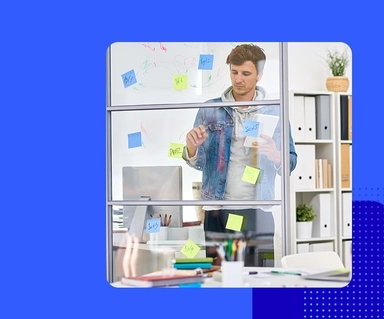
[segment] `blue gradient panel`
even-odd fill
[[[2,295],[0,318],[93,318],[178,316],[192,318],[383,318],[383,242],[382,238],[384,174],[380,153],[383,119],[381,43],[383,22],[381,11],[368,4],[354,8],[350,1],[324,1],[312,6],[306,2],[242,2],[240,6],[229,7],[221,2],[184,3],[147,3],[120,1],[103,1],[88,3],[76,1],[38,2],[3,2],[0,12],[2,76],[1,173],[2,190],[1,195],[0,239],[2,244]],[[106,282],[106,232],[105,228],[106,170],[106,48],[115,41],[167,41],[344,41],[351,46],[353,54],[354,151],[353,156],[354,235],[353,262],[354,279],[350,286],[340,290],[292,289],[271,290],[253,289],[115,289]]]

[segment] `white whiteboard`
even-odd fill
[[[220,96],[225,89],[230,86],[229,67],[226,63],[226,58],[230,52],[239,42],[150,42],[118,42],[112,44],[110,48],[110,75],[111,105],[156,104],[205,102],[203,101]],[[267,57],[262,79],[259,84],[265,88],[270,99],[279,99],[279,44],[275,42],[255,43],[263,48]],[[184,86],[174,84],[183,82]]]
[[[229,67],[226,63],[226,59],[231,50],[240,43],[222,43],[218,42],[202,43],[161,42],[148,43],[113,43],[110,48],[109,83],[111,106],[153,104],[199,103],[214,98],[219,97],[224,90],[231,85]],[[181,159],[170,158],[168,155],[170,143],[176,143],[185,144],[185,138],[188,131],[192,128],[197,109],[174,109],[168,110],[118,111],[112,113],[112,199],[117,200],[122,199],[122,166],[155,166],[178,165],[182,166],[183,182],[183,199],[193,199],[192,188],[192,183],[201,181],[202,173],[190,167]],[[279,99],[279,43],[254,43],[263,48],[267,57],[262,80],[258,83],[267,91],[269,99]],[[133,148],[128,147],[127,135],[140,131],[142,146]],[[184,207],[184,216],[188,219],[194,219],[194,207]],[[175,79],[181,79],[187,79],[187,85],[181,89],[175,89]]]

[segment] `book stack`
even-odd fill
[[[188,269],[193,270],[198,268],[205,269],[210,269],[212,268],[213,258],[211,257],[204,257],[202,258],[179,258],[173,259],[172,264],[173,264],[173,268],[179,269],[183,269],[188,270]]]
[[[318,159],[315,159],[315,182],[316,188],[331,188],[333,187],[332,178],[332,164],[327,161],[329,160],[322,158]]]

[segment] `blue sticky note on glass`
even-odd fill
[[[200,55],[198,69],[207,70],[212,70],[214,57],[213,55]]]
[[[128,148],[130,148],[141,147],[142,145],[141,132],[138,132],[134,133],[128,134]]]
[[[254,121],[250,120],[246,120],[244,124],[243,135],[246,136],[257,137],[258,135],[259,126],[259,122]]]
[[[126,88],[136,83],[137,82],[134,70],[133,69],[121,75],[124,87],[125,88]]]
[[[161,218],[156,218],[152,219],[148,219],[146,225],[146,233],[155,233],[160,231],[161,222]]]

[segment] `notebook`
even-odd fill
[[[331,270],[315,273],[304,275],[302,275],[302,278],[310,280],[317,280],[334,281],[349,282],[351,279],[351,273],[349,269],[341,268],[343,269],[339,269]]]
[[[262,114],[255,114],[252,119],[252,121],[254,121],[258,123],[258,127],[257,136],[253,137],[254,136],[246,136],[244,144],[244,146],[249,147],[258,147],[252,144],[253,142],[266,143],[265,139],[261,138],[260,135],[263,134],[268,136],[272,138],[278,122],[279,120],[279,116],[274,115]]]
[[[204,277],[200,274],[198,275],[159,275],[157,276],[153,275],[149,276],[131,277],[122,277],[121,280],[122,284],[129,286],[144,287],[160,287],[177,286],[183,284],[200,283],[204,282]]]

